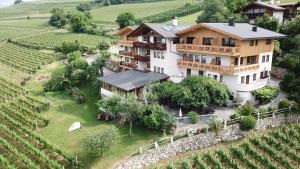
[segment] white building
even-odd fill
[[[134,69],[144,71],[149,71],[167,75],[169,79],[175,82],[180,82],[185,76],[194,75],[207,76],[226,84],[234,95],[238,95],[248,100],[250,96],[250,91],[263,87],[268,83],[271,68],[273,53],[275,39],[284,37],[284,35],[244,23],[235,23],[233,19],[228,23],[202,23],[191,26],[180,26],[176,25],[177,21],[175,20],[172,25],[162,24],[143,24],[136,28],[127,27],[115,33],[120,36],[119,47],[122,61],[120,64],[123,70]]]

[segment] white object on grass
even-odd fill
[[[81,126],[80,122],[76,122],[74,123],[69,127],[68,131],[71,132],[73,131],[81,128]]]
[[[182,111],[180,107],[179,113],[179,117],[182,117]]]

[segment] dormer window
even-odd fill
[[[214,38],[208,37],[204,37],[203,40],[203,45],[212,45],[212,39]]]

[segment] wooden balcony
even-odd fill
[[[240,53],[240,47],[235,47],[217,46],[201,45],[183,44],[177,44],[176,47],[177,51],[190,52],[198,52],[210,54],[216,54],[232,56],[239,55]]]
[[[118,43],[118,45],[128,46],[129,47],[133,47],[133,45],[134,41],[126,40],[119,40]]]
[[[245,72],[255,70],[259,68],[259,64],[254,64],[242,66],[223,66],[211,64],[199,63],[201,62],[185,61],[180,59],[177,63],[178,67],[188,68],[200,70],[207,70],[216,72],[226,74],[236,74],[241,72]]]
[[[134,59],[137,61],[146,62],[150,62],[150,56],[144,56],[138,55],[134,55]]]
[[[134,57],[135,52],[134,54],[134,52],[124,51],[119,51],[119,55],[125,56]]]
[[[136,64],[134,63],[130,63],[121,61],[120,63],[120,67],[122,67],[126,69],[133,69],[137,68]]]
[[[137,42],[133,42],[133,47],[142,48],[150,49],[155,50],[166,50],[166,44],[162,43],[151,43]]]

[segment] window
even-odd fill
[[[262,56],[262,63],[265,63],[265,56]]]
[[[235,40],[231,38],[222,38],[222,45],[225,46],[234,47],[235,45]]]
[[[173,44],[180,44],[180,38],[179,37],[175,37],[173,40]]]
[[[202,55],[201,58],[201,63],[206,63],[206,56]]]
[[[156,66],[154,66],[154,72],[156,72]]]
[[[215,75],[213,77],[214,80],[217,80],[217,77],[219,76]]]
[[[195,55],[195,61],[198,62],[200,61],[199,56],[200,55]]]
[[[162,42],[162,38],[160,37],[154,37],[154,43],[161,43]]]
[[[155,51],[154,54],[154,58],[157,58],[157,55]]]
[[[150,68],[150,63],[148,61],[147,66],[147,68]]]
[[[234,63],[234,65],[238,65],[238,58],[235,58]]]
[[[212,43],[212,38],[210,37],[204,37],[203,40],[203,45],[211,45]]]
[[[128,57],[125,57],[125,62],[130,62]]]
[[[157,67],[157,73],[160,73],[160,67]]]
[[[254,40],[251,40],[250,42],[250,46],[254,46]]]
[[[256,46],[258,46],[258,40],[256,40],[255,43]]]
[[[190,76],[191,74],[191,69],[187,69],[187,76]]]
[[[149,44],[150,40],[150,37],[146,36],[144,36],[143,35],[142,40],[148,42]]]
[[[204,75],[204,71],[201,71],[200,69],[199,74],[201,76],[203,76]]]
[[[147,56],[151,55],[150,54],[150,50],[147,50],[146,53]]]
[[[160,58],[161,56],[161,52],[157,52],[157,58]]]
[[[264,76],[264,72],[260,72],[260,78],[262,79]]]
[[[161,68],[161,73],[164,74],[164,68]]]
[[[271,39],[267,39],[266,42],[267,45],[270,45],[271,43]]]
[[[243,65],[243,62],[244,58],[242,56],[240,59],[240,65]]]
[[[248,56],[247,59],[247,64],[255,64],[256,62],[256,56]]]
[[[266,60],[266,62],[269,62],[270,58],[270,55],[267,55]]]
[[[129,51],[129,47],[125,46],[125,51]]]
[[[255,74],[257,73],[253,74],[253,81],[256,81],[256,78],[257,74]]]
[[[245,83],[245,76],[242,76],[241,79],[241,83]]]
[[[220,82],[223,82],[223,75],[220,75]]]
[[[189,62],[190,61],[194,61],[194,54],[189,54],[188,57]]]
[[[216,65],[221,65],[221,57],[216,57]]]
[[[193,41],[195,37],[187,37],[187,44],[193,44]]]

